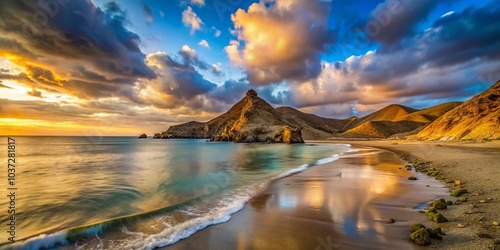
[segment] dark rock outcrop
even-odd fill
[[[147,135],[145,134],[143,134],[138,137],[140,139],[147,138]]]
[[[156,134],[154,138],[210,138],[211,141],[253,142],[282,143],[303,143],[301,129],[288,122],[269,104],[258,96],[254,90],[249,90],[244,98],[225,113],[205,123],[193,121],[183,124],[172,126],[166,131],[160,134]]]

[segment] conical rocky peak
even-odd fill
[[[155,138],[209,138],[214,141],[253,142],[295,143],[303,143],[301,129],[289,123],[268,103],[264,100],[260,98],[255,90],[251,89],[247,91],[246,96],[226,112],[215,118],[207,122],[193,122],[172,126],[166,131],[156,135]]]
[[[253,98],[251,99],[258,97],[258,95],[256,91],[252,89],[251,89],[247,91],[246,96],[246,97]]]

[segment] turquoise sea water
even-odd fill
[[[172,244],[210,225],[224,222],[271,181],[306,169],[315,165],[335,160],[338,155],[349,150],[349,145],[321,144],[288,145],[282,144],[253,144],[217,143],[192,139],[166,140],[138,139],[134,137],[13,137],[16,141],[16,244],[8,244],[6,231],[9,218],[6,212],[0,213],[0,222],[2,226],[1,248],[28,249],[50,248],[109,249],[151,249]],[[8,206],[8,199],[2,194],[0,201],[1,212]],[[2,192],[6,192],[7,171],[2,171]],[[1,137],[0,148],[7,150],[7,137]],[[6,163],[5,153],[0,159]]]

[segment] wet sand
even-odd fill
[[[500,222],[500,141],[482,142],[456,142],[434,141],[391,141],[387,140],[365,141],[330,140],[323,142],[336,143],[349,143],[353,145],[375,147],[393,151],[404,157],[420,159],[428,162],[427,166],[435,168],[441,172],[446,179],[453,180],[459,180],[462,185],[446,184],[450,190],[461,188],[466,188],[469,193],[463,196],[469,200],[461,205],[451,206],[442,212],[451,222],[438,224],[447,234],[442,241],[434,241],[429,248],[444,249],[500,249],[500,226],[493,226],[492,221]],[[459,228],[460,223],[463,227]]]
[[[414,209],[423,203],[447,195],[447,190],[443,184],[422,174],[405,170],[404,164],[395,153],[372,148],[361,147],[360,151],[346,153],[337,161],[313,167],[303,172],[272,182],[266,190],[254,198],[240,211],[233,215],[228,222],[209,227],[164,249],[330,249],[419,249],[409,241],[409,228],[411,224],[428,222],[426,217],[421,215]],[[418,181],[407,180],[409,176],[418,177]],[[392,218],[395,222],[389,223]]]

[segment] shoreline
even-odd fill
[[[446,194],[446,189],[437,181],[420,173],[404,170],[404,164],[394,152],[363,146],[359,147],[352,146],[360,151],[346,153],[336,161],[316,166],[305,171],[274,181],[261,193],[253,198],[227,222],[208,227],[174,244],[161,249],[236,249],[356,249],[363,248],[390,249],[394,247],[416,249],[420,248],[409,240],[409,227],[414,223],[430,224],[425,216],[419,217],[415,208]],[[419,182],[409,181],[408,176],[418,176]]]
[[[447,210],[442,210],[443,215],[448,218],[450,222],[438,224],[447,235],[443,237],[443,241],[435,241],[427,248],[452,249],[500,249],[500,227],[493,224],[500,221],[500,212],[498,208],[500,201],[500,147],[500,141],[482,142],[454,142],[432,141],[348,140],[323,140],[319,141],[308,141],[318,143],[348,143],[354,146],[362,146],[378,148],[395,152],[400,158],[410,162],[421,162],[427,167],[435,168],[440,174],[441,181],[450,191],[462,188],[468,189],[468,193],[461,196],[468,200],[458,205],[449,206]],[[456,180],[460,183],[445,183]],[[457,198],[448,196],[453,200]]]

